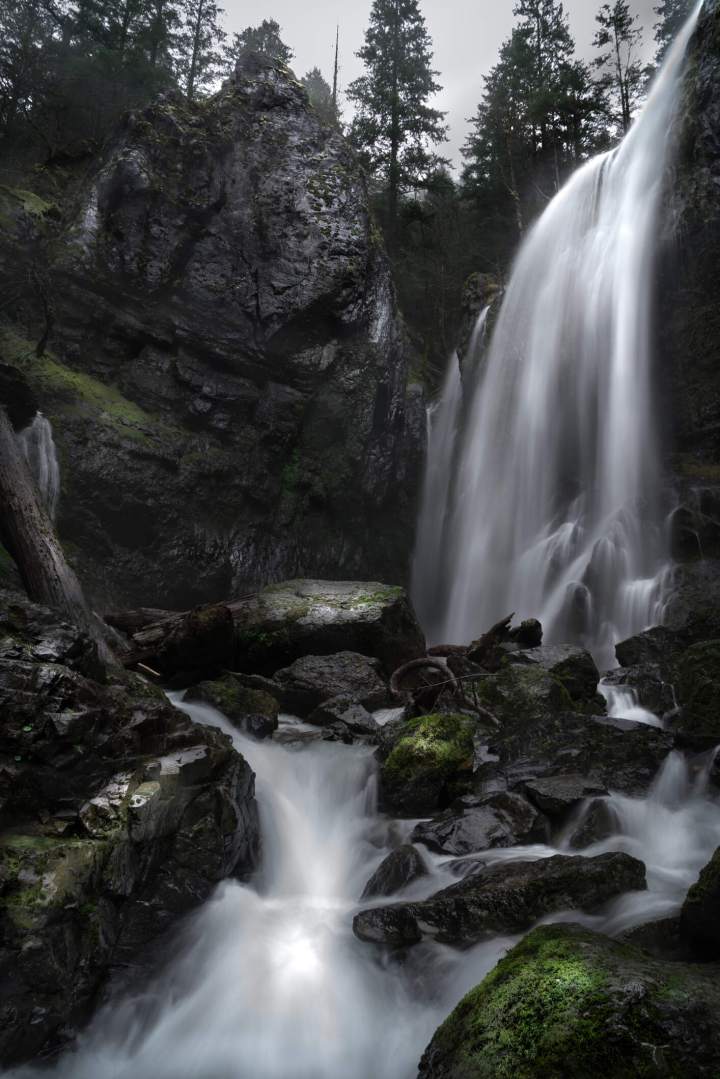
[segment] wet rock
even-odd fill
[[[492,1076],[572,1076],[576,1079],[624,1079],[628,1076],[714,1076],[720,1067],[720,990],[717,970],[655,961],[637,950],[575,925],[547,925],[534,930],[459,1004],[435,1034],[420,1063],[419,1079],[488,1079]]]
[[[359,740],[364,741],[374,741],[378,739],[379,727],[372,714],[354,697],[347,695],[338,695],[319,705],[308,717],[308,722],[323,727],[327,736],[349,743]]]
[[[597,690],[600,676],[595,662],[587,650],[572,646],[544,646],[518,652],[508,655],[508,662],[512,664],[536,666],[546,671],[561,683],[573,702],[589,702],[596,703]]]
[[[605,798],[596,798],[591,801],[574,827],[569,839],[569,845],[571,849],[582,850],[591,845],[606,839],[619,833],[620,827],[620,821],[611,804]]]
[[[683,939],[679,917],[672,917],[646,923],[623,933],[617,939],[621,942],[629,945],[655,958],[672,962],[692,962],[697,958],[687,941]]]
[[[449,809],[434,820],[417,825],[412,834],[413,841],[424,844],[437,853],[459,856],[500,847],[507,847],[547,840],[549,832],[547,822],[532,804],[520,795],[507,792],[500,792],[483,797],[463,796]]]
[[[3,825],[0,841],[0,923],[0,1059],[5,1065],[51,1051],[89,1016],[102,986],[115,969],[130,969],[161,934],[210,895],[216,884],[230,875],[248,875],[256,865],[259,831],[253,772],[224,734],[195,724],[169,704],[163,692],[134,675],[111,673],[105,683],[88,676],[96,660],[85,636],[49,611],[3,593],[0,597],[0,761]]]
[[[424,440],[423,396],[409,376],[413,353],[398,310],[388,259],[372,219],[366,182],[352,148],[337,129],[322,124],[289,70],[270,61],[265,67],[245,66],[206,102],[162,99],[128,117],[91,165],[52,249],[53,354],[78,373],[71,379],[38,379],[42,406],[59,419],[55,430],[64,462],[63,527],[77,550],[83,576],[101,595],[178,609],[247,592],[264,582],[290,576],[300,565],[313,576],[402,578],[412,540]]]
[[[720,958],[720,848],[717,849],[710,862],[703,869],[698,880],[689,891],[681,911],[681,934],[698,952],[704,958]]]
[[[510,640],[521,648],[526,649],[534,649],[538,648],[542,645],[543,635],[543,628],[541,623],[536,619],[527,619],[518,626],[510,631]]]
[[[498,672],[473,684],[473,690],[482,706],[488,709],[500,722],[503,729],[528,727],[553,715],[572,710],[572,701],[562,682],[538,664],[512,664],[509,658]]]
[[[200,683],[186,691],[185,696],[186,700],[210,705],[218,710],[242,732],[259,739],[269,738],[278,727],[279,703],[272,695],[262,690],[246,687],[230,675],[222,679]]]
[[[680,710],[672,723],[672,729],[682,736],[683,743],[699,749],[712,748],[720,743],[720,639],[694,645],[679,657],[676,663],[677,673],[676,691]]]
[[[621,666],[626,668],[654,666],[664,670],[673,652],[677,647],[677,639],[675,633],[665,626],[658,626],[645,631],[617,644],[615,650],[617,659]]]
[[[516,724],[500,731],[492,740],[491,749],[497,760],[484,764],[477,772],[475,787],[480,790],[500,784],[511,790],[523,789],[526,784],[536,779],[563,776],[580,776],[591,786],[635,795],[646,792],[674,744],[674,736],[669,732],[630,721],[565,712],[524,725]]]
[[[272,673],[303,656],[332,654],[347,651],[380,659],[387,675],[405,662],[423,655],[425,651],[424,637],[403,589],[376,583],[297,580],[266,587],[253,596],[230,605],[235,623],[237,669],[253,673]]]
[[[542,811],[552,817],[562,816],[587,798],[597,795],[605,795],[609,793],[604,787],[589,781],[581,775],[568,774],[557,776],[548,776],[532,780],[525,784],[525,791],[530,800]]]
[[[284,710],[305,717],[323,703],[337,696],[352,696],[364,707],[371,709],[380,708],[389,703],[389,689],[379,673],[381,666],[380,661],[352,652],[347,651],[325,656],[308,655],[299,659],[289,667],[277,671],[271,681]]]
[[[380,771],[380,804],[384,810],[402,816],[420,816],[430,814],[446,807],[457,797],[468,790],[473,775],[475,721],[466,715],[444,713],[425,716],[395,724],[383,731],[383,743],[380,751],[383,758]]]
[[[420,852],[411,844],[404,844],[393,851],[386,857],[367,883],[361,896],[361,900],[391,895],[420,879],[428,874],[428,868]]]
[[[611,853],[592,858],[560,855],[534,861],[499,862],[483,868],[426,900],[366,910],[356,915],[352,926],[359,939],[394,946],[409,946],[426,936],[443,943],[468,946],[493,934],[520,932],[541,917],[555,911],[596,908],[615,896],[629,890],[643,890],[646,886],[644,863],[624,853]]]
[[[655,663],[647,663],[617,668],[604,674],[604,682],[613,687],[623,687],[634,690],[637,696],[637,701],[640,706],[661,717],[670,712],[676,706],[672,683],[665,678],[659,664]]]

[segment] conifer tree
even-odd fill
[[[315,67],[309,71],[302,77],[301,82],[307,91],[310,103],[322,121],[328,125],[339,125],[339,113],[334,98],[332,89],[323,77],[319,68]]]
[[[405,191],[424,187],[429,177],[443,161],[431,148],[447,138],[444,114],[428,105],[431,97],[441,89],[432,66],[432,44],[417,0],[374,0],[364,46],[356,53],[365,65],[366,73],[350,85],[346,94],[356,104],[357,112],[352,128],[352,138],[363,154],[368,165],[384,183],[387,193],[388,246],[394,251],[397,241],[399,199]]]
[[[674,39],[684,23],[689,17],[694,4],[694,0],[661,0],[653,9],[659,20],[655,25],[655,40],[657,44],[656,64],[660,65],[664,59]]]
[[[601,51],[593,63],[599,74],[599,85],[607,99],[609,114],[622,135],[628,131],[635,110],[643,92],[644,70],[638,58],[642,43],[642,30],[638,25],[638,16],[631,14],[628,0],[614,0],[613,4],[604,3],[596,17],[599,27],[593,42],[594,47]]]
[[[262,53],[280,61],[285,65],[289,65],[294,55],[293,50],[284,43],[281,37],[281,26],[273,19],[266,19],[257,27],[246,27],[242,32],[234,34],[231,44],[224,49],[224,70],[230,75],[234,69],[235,64],[241,52],[249,50]]]
[[[219,49],[226,35],[218,23],[224,10],[218,6],[215,0],[184,0],[183,9],[183,30],[179,36],[180,58],[179,68],[188,100],[192,101],[210,84],[216,79],[220,71],[222,59]]]

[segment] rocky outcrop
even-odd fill
[[[422,816],[446,808],[456,797],[469,790],[472,779],[474,763],[474,739],[477,723],[468,715],[440,713],[400,722],[384,732],[385,738],[380,753],[382,758],[379,793],[381,807],[399,816]]]
[[[336,129],[323,126],[286,68],[266,58],[250,55],[215,97],[193,104],[171,95],[126,119],[53,240],[49,280],[54,324],[48,352],[39,358],[16,331],[1,338],[7,361],[22,363],[54,428],[64,472],[59,526],[95,599],[182,608],[298,574],[403,580],[414,526],[416,485],[424,441],[422,393],[410,384],[410,353],[379,231],[372,221],[365,181],[352,151]]]
[[[91,640],[52,613],[15,595],[0,593],[0,1002],[0,1065],[43,1053],[70,1036],[88,1014],[111,971],[141,963],[149,945],[183,915],[207,898],[216,884],[230,875],[247,875],[255,866],[259,837],[253,773],[226,736],[213,729],[195,726],[185,715],[171,707],[163,693],[133,675],[106,677]]]
[[[524,1079],[569,1075],[576,1079],[623,1079],[630,1076],[715,1076],[720,1068],[720,993],[717,969],[658,962],[639,951],[572,924],[540,927],[512,950],[475,990],[471,990],[436,1033],[422,1058],[418,1079],[493,1079],[511,1076]]]
[[[690,888],[681,912],[680,929],[682,937],[695,948],[700,956],[717,959],[720,955],[720,847],[710,861],[703,869],[697,882]]]
[[[501,862],[485,867],[425,900],[369,909],[356,915],[353,925],[354,932],[361,940],[396,947],[415,945],[427,936],[442,943],[468,946],[493,934],[519,932],[544,915],[566,909],[591,909],[628,890],[641,890],[646,887],[644,863],[624,853],[610,853],[593,858],[556,856],[536,861]]]

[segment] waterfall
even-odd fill
[[[659,456],[653,413],[651,327],[654,260],[665,174],[671,150],[673,118],[682,78],[686,49],[698,11],[683,29],[653,87],[644,110],[619,148],[583,165],[547,208],[520,249],[458,446],[453,499],[434,566],[418,555],[424,573],[448,582],[441,609],[424,626],[432,639],[466,643],[508,613],[543,619],[548,640],[573,639],[591,646],[601,659],[611,661],[614,642],[661,620],[669,557],[663,521]],[[426,490],[451,487],[451,475],[429,477],[441,466],[431,458],[451,435],[432,432]],[[419,607],[425,611],[425,584],[416,582]],[[427,542],[421,526],[419,552]],[[453,424],[449,408],[442,418]]]
[[[427,462],[423,486],[417,543],[413,561],[412,584],[413,601],[421,623],[426,626],[437,623],[451,582],[448,562],[444,554],[448,540],[448,530],[452,508],[453,477],[455,470],[458,439],[462,421],[464,390],[460,359],[457,352],[452,353],[439,399],[427,408]],[[465,363],[466,377],[470,382],[474,379],[485,340],[490,304],[480,312],[470,339]]]
[[[55,521],[60,491],[60,471],[51,424],[41,412],[37,412],[31,424],[18,434],[18,440],[36,484],[43,503],[51,519]]]

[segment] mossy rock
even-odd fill
[[[221,679],[201,682],[186,692],[186,700],[208,704],[217,709],[242,731],[263,737],[271,734],[278,727],[279,703],[270,693],[260,689],[246,687],[240,684],[236,678],[229,675]]]
[[[421,1060],[419,1079],[605,1079],[702,1076],[715,1077],[720,1074],[720,988],[716,969],[655,961],[637,950],[574,925],[557,925],[538,928],[508,954],[478,987],[469,993],[440,1027]]]
[[[381,769],[381,798],[384,808],[403,815],[427,815],[444,808],[455,798],[469,789],[472,777],[474,757],[473,737],[478,723],[464,714],[436,714],[416,718],[401,725],[395,742]]]
[[[496,675],[478,681],[473,687],[479,702],[496,716],[503,725],[531,724],[545,719],[549,716],[578,710],[561,680],[540,667],[519,665],[506,663]]]
[[[697,882],[690,888],[681,912],[681,932],[683,937],[698,950],[701,956],[720,957],[720,848],[718,848],[710,861],[703,869]]]
[[[700,746],[713,747],[720,741],[720,640],[712,640],[691,646],[678,660],[676,686],[681,711],[680,715],[673,728]]]

